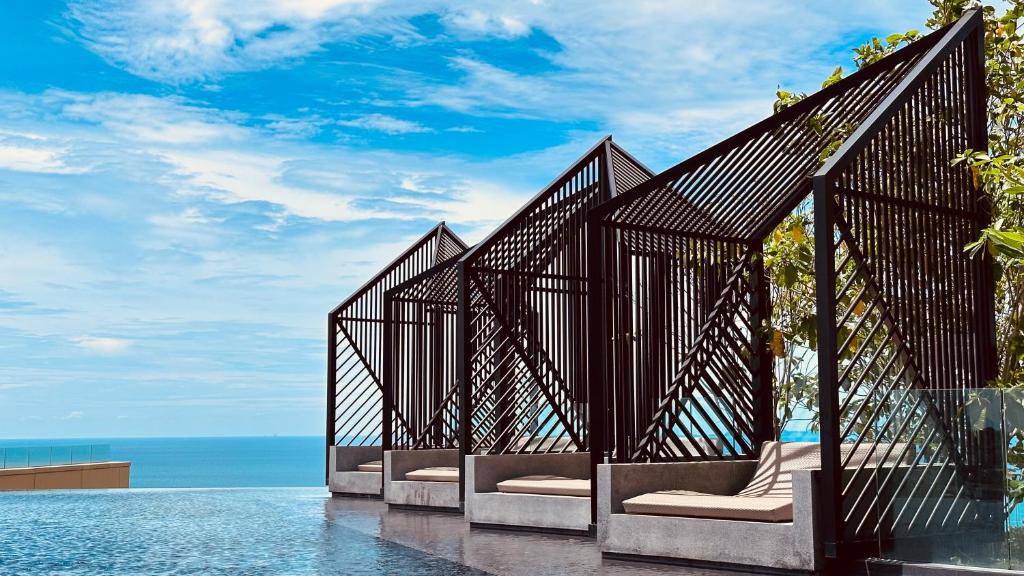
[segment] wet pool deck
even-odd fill
[[[471,529],[460,514],[388,509],[382,501],[355,498],[335,497],[325,501],[325,513],[330,522],[358,530],[364,533],[497,576],[584,576],[604,575],[608,576],[647,575],[727,576],[753,573],[603,559],[593,538],[475,528]]]

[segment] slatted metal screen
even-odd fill
[[[965,409],[971,389],[982,387],[995,376],[992,270],[986,261],[965,256],[964,247],[977,238],[989,219],[984,193],[974,186],[969,169],[950,165],[966,149],[984,150],[987,146],[984,89],[983,31],[979,13],[936,35],[939,39],[900,84],[814,177],[818,253],[820,356],[822,363],[822,422],[828,430],[823,439],[826,470],[832,470],[838,541],[886,544],[977,528],[977,535],[1002,523],[1000,505],[993,511],[985,492],[992,489],[986,469],[1001,468],[983,432],[973,430]],[[871,454],[878,465],[867,467],[863,455]],[[854,448],[839,452],[840,443]]]
[[[326,433],[328,451],[333,446],[373,446],[382,444],[383,359],[384,291],[433,267],[453,253],[465,250],[466,245],[442,222],[418,240],[396,259],[328,314],[327,421]]]
[[[384,449],[458,448],[460,421],[458,386],[455,376],[457,300],[456,263],[465,250],[452,246],[441,264],[387,291],[385,295],[385,378],[384,411],[392,417],[385,422]]]
[[[468,252],[459,264],[460,292],[465,314],[459,326],[460,373],[464,382],[463,403],[468,408],[465,433],[467,453],[493,454],[571,452],[588,450],[588,350],[586,217],[589,210],[622,190],[626,190],[651,177],[651,172],[607,138],[602,140],[494,232]]]
[[[832,556],[865,540],[878,547],[885,540],[952,526],[958,529],[981,515],[968,504],[987,458],[975,448],[983,443],[963,423],[963,409],[968,390],[984,385],[994,366],[991,262],[969,257],[962,251],[989,219],[981,192],[973,188],[967,168],[950,163],[964,149],[986,149],[981,15],[974,11],[957,23],[931,34],[662,173],[592,211],[590,280],[591,348],[604,353],[591,356],[592,406],[608,415],[609,428],[591,438],[592,448],[617,462],[753,458],[762,440],[773,438],[772,361],[765,332],[770,306],[762,259],[762,241],[793,210],[813,196],[815,214],[820,404],[826,553]]]

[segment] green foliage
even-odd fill
[[[854,61],[859,69],[863,68],[878,61],[905,46],[917,40],[922,35],[916,30],[911,30],[901,34],[892,34],[888,36],[883,40],[876,37],[860,47],[854,49],[855,54]]]
[[[776,91],[776,101],[773,106],[774,113],[778,113],[806,98],[806,93],[791,93],[780,88]]]
[[[799,408],[815,413],[817,398],[817,370],[814,351],[817,345],[817,319],[814,305],[814,253],[812,225],[809,206],[804,206],[782,222],[765,242],[765,267],[771,279],[772,320],[769,340],[772,351],[776,357],[775,370],[777,401],[777,425],[781,430]]]

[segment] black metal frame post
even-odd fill
[[[765,442],[776,438],[774,423],[775,413],[773,378],[774,359],[770,349],[767,331],[771,322],[770,282],[765,269],[763,243],[758,242],[751,244],[756,256],[752,259],[750,276],[751,314],[751,360],[753,376],[752,398],[754,403],[753,442],[758,449]]]
[[[327,384],[326,421],[325,474],[325,485],[329,485],[331,473],[330,466],[330,453],[336,442],[334,425],[336,420],[337,374],[337,366],[336,345],[338,334],[335,315],[333,311],[327,314]]]
[[[823,552],[827,558],[837,558],[837,546],[841,533],[841,479],[842,467],[839,454],[839,414],[837,346],[836,329],[834,320],[836,316],[835,293],[835,254],[832,192],[827,178],[820,176],[813,179],[814,188],[816,305],[817,312],[819,411],[823,484],[820,488],[823,505],[821,511]]]
[[[382,422],[382,431],[381,438],[383,451],[389,451],[393,449],[393,429],[395,416],[394,395],[395,377],[394,352],[395,348],[394,311],[392,306],[388,305],[388,292],[385,292],[383,311],[383,348],[382,352],[383,358],[383,367]]]
[[[472,312],[470,290],[466,276],[465,265],[463,261],[458,261],[456,271],[458,290],[456,349],[457,360],[456,364],[457,368],[456,376],[458,384],[459,394],[460,436],[459,440],[460,454],[459,464],[460,468],[460,508],[465,496],[465,458],[467,454],[467,447],[472,446],[473,424],[471,417],[473,412],[472,391],[469,383],[470,363],[469,358],[473,351],[471,345],[468,341],[470,330],[469,324]]]

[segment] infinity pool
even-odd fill
[[[374,575],[623,576],[677,574],[722,574],[707,570],[602,559],[592,538],[470,529],[459,514],[389,510],[378,500],[330,498],[324,488],[148,489],[14,493],[0,493],[0,575],[318,575]]]
[[[0,494],[0,574],[137,575],[388,574],[435,574],[474,575],[482,572],[373,536],[373,517],[366,516],[366,531],[328,520],[325,510],[325,490],[303,489],[146,490],[15,493]]]

